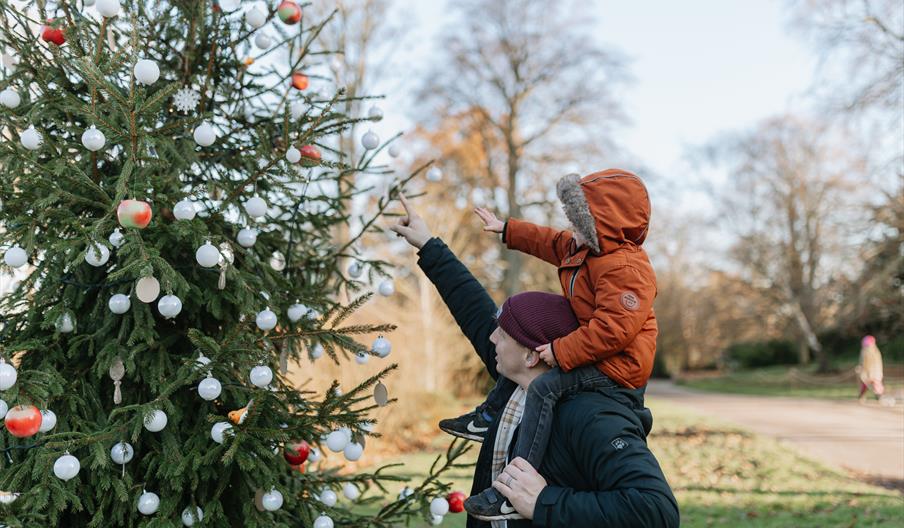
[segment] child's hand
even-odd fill
[[[539,346],[535,350],[539,353],[540,359],[547,363],[551,367],[557,367],[558,365],[555,358],[553,353],[551,344],[547,344]]]
[[[502,233],[504,228],[504,223],[495,216],[495,214],[484,208],[475,208],[474,211],[480,218],[484,225],[483,229],[486,231],[498,233]]]

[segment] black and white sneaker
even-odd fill
[[[479,494],[472,496],[465,500],[464,505],[466,511],[472,516],[478,519],[486,521],[495,521],[511,519],[523,519],[524,517],[515,510],[505,497],[500,494],[493,488],[488,488]]]
[[[444,419],[439,422],[439,428],[451,435],[479,442],[483,442],[487,431],[492,423],[492,417],[486,413],[480,408],[456,418]]]

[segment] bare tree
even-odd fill
[[[718,197],[725,230],[734,238],[729,251],[739,276],[753,291],[765,298],[776,313],[795,325],[802,364],[808,362],[812,352],[822,370],[829,367],[817,334],[831,324],[840,302],[839,290],[845,271],[849,272],[860,265],[845,261],[846,225],[857,225],[855,201],[858,178],[862,178],[866,166],[863,160],[852,157],[846,145],[842,149],[826,128],[786,116],[768,120],[754,130],[715,142],[709,153],[710,159],[727,168],[730,180]]]
[[[835,108],[857,114],[870,110],[881,110],[897,130],[900,124],[904,90],[904,8],[899,0],[790,0],[793,10],[793,23],[812,39],[822,53],[823,74],[818,81],[826,93],[822,94]]]
[[[623,119],[620,103],[615,98],[615,89],[626,80],[623,61],[614,53],[601,47],[595,39],[586,3],[527,0],[468,0],[454,5],[454,21],[443,36],[440,54],[420,93],[422,119],[428,126],[449,129],[443,120],[450,116],[465,130],[479,134],[475,148],[481,150],[480,176],[492,199],[507,216],[520,217],[532,206],[549,204],[554,180],[577,167],[586,172],[588,161],[596,169],[601,155],[612,153],[611,127]],[[505,251],[502,289],[507,296],[516,292],[523,269],[522,255]]]

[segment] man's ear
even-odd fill
[[[534,350],[530,349],[526,349],[525,360],[525,366],[528,368],[532,368],[536,366],[541,361],[539,353]]]

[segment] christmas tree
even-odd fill
[[[364,191],[339,184],[352,173],[386,173],[373,159],[387,145],[372,135],[363,137],[364,155],[352,161],[338,151],[336,137],[362,118],[339,113],[343,90],[317,81],[316,70],[332,50],[317,49],[317,34],[330,20],[309,22],[296,1],[238,9],[239,2],[196,0],[81,0],[0,2],[0,45],[4,49],[0,101],[0,250],[6,292],[0,303],[0,505],[0,521],[7,526],[315,526],[390,526],[420,518],[438,523],[448,508],[440,472],[454,465],[463,448],[454,443],[426,481],[381,508],[360,506],[362,492],[377,500],[398,477],[344,472],[341,461],[360,459],[368,436],[377,435],[367,412],[390,402],[381,380],[394,365],[343,394],[335,383],[326,393],[300,392],[286,377],[292,367],[316,376],[316,361],[385,361],[392,348],[386,336],[364,345],[358,339],[392,331],[392,325],[347,324],[347,318],[371,296],[362,292],[373,283],[384,296],[393,294],[385,261],[369,261],[357,253],[358,241],[373,228],[391,199],[416,172],[398,182],[369,215],[351,218],[351,200]]]

